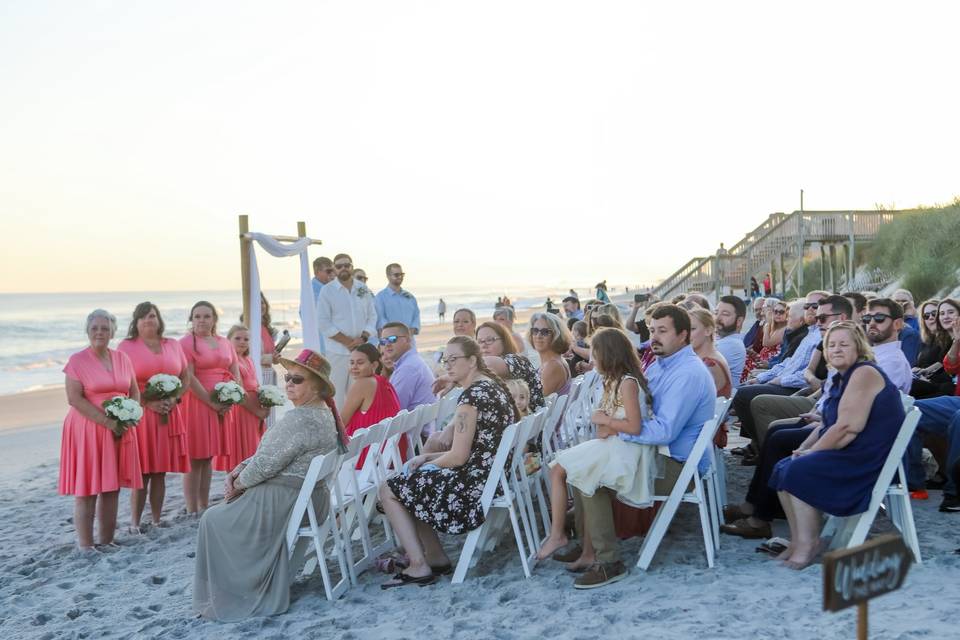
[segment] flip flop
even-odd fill
[[[433,584],[437,581],[437,576],[432,573],[426,576],[420,577],[416,577],[405,574],[400,571],[394,575],[395,582],[389,582],[381,584],[380,587],[383,590],[415,584],[421,587]]]
[[[437,577],[449,575],[453,573],[453,567],[451,563],[447,563],[436,567],[431,567],[431,570],[434,576]]]

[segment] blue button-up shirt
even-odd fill
[[[803,388],[807,384],[803,374],[809,363],[814,351],[821,340],[821,335],[817,325],[813,325],[808,328],[808,334],[801,342],[792,356],[768,370],[760,373],[756,379],[761,383],[766,383],[775,378],[780,378],[779,385],[788,388]]]
[[[733,388],[739,387],[741,377],[746,361],[746,349],[740,334],[732,334],[716,341],[715,345],[717,349],[724,357],[729,367],[731,374]]]
[[[410,349],[395,362],[394,370],[390,377],[390,382],[396,391],[401,409],[411,410],[418,406],[435,402],[437,397],[430,391],[434,380],[433,373],[425,362],[414,349]]]
[[[640,435],[619,434],[621,438],[628,441],[652,445],[669,445],[671,457],[682,462],[687,459],[704,424],[713,418],[716,398],[716,388],[712,376],[702,361],[689,345],[666,357],[658,357],[646,372],[653,401],[653,416],[643,421]],[[708,457],[704,456],[698,465],[701,474],[709,467]]]
[[[401,322],[412,330],[416,329],[419,333],[420,325],[420,311],[415,297],[409,292],[401,288],[399,292],[394,290],[388,286],[376,294],[375,305],[377,316],[377,332],[388,322]]]

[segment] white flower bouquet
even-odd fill
[[[280,406],[284,405],[286,401],[286,396],[277,385],[262,385],[258,391],[258,400],[261,407],[268,408]]]
[[[118,430],[112,430],[115,436],[120,437],[130,428],[134,427],[143,416],[143,410],[140,404],[136,401],[130,398],[123,396],[116,396],[102,403],[102,406],[107,417],[116,421]]]
[[[156,374],[148,379],[144,389],[143,399],[149,401],[155,401],[176,399],[179,395],[182,389],[182,383],[179,377],[167,374]],[[168,423],[168,415],[165,413],[160,413],[160,421],[163,425]]]
[[[214,387],[212,394],[213,401],[228,406],[242,403],[245,396],[245,391],[236,381],[218,382]]]

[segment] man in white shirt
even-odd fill
[[[336,277],[322,288],[317,303],[317,319],[320,332],[326,339],[326,356],[331,365],[331,379],[336,389],[335,401],[338,407],[342,407],[350,385],[349,362],[351,349],[365,342],[376,333],[376,314],[373,294],[365,285],[353,278],[353,265],[351,257],[346,254],[338,254],[333,260]]]

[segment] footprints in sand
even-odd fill
[[[144,584],[157,586],[165,584],[167,582],[167,578],[165,576],[155,575],[144,580]]]

